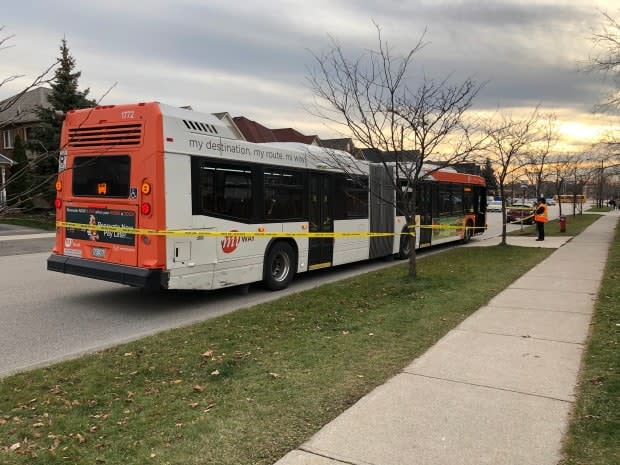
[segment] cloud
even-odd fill
[[[449,76],[455,81],[470,77],[487,84],[476,101],[476,108],[519,107],[537,104],[586,113],[609,86],[595,76],[579,72],[579,61],[587,57],[591,48],[589,37],[600,16],[596,9],[613,5],[604,1],[504,0],[495,2],[468,0],[315,0],[309,3],[283,0],[238,3],[227,0],[131,1],[81,2],[59,0],[52,4],[40,0],[15,3],[2,14],[8,33],[15,33],[14,48],[0,51],[3,73],[34,75],[57,57],[59,41],[65,34],[82,76],[80,83],[96,98],[117,82],[105,103],[157,100],[176,105],[191,105],[202,111],[227,111],[262,121],[268,125],[289,125],[322,130],[321,123],[302,109],[312,96],[305,83],[308,66],[314,66],[310,52],[329,48],[329,35],[337,39],[352,58],[376,44],[377,36],[373,21],[381,26],[382,34],[396,52],[405,53],[424,34],[428,45],[413,60],[411,83],[424,76],[440,79]],[[25,79],[0,88],[0,99],[16,92]]]

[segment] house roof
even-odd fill
[[[314,144],[318,145],[320,139],[315,135],[307,136],[292,128],[281,128],[279,129],[272,129],[271,131],[275,136],[277,142],[299,142],[310,145]]]
[[[275,142],[297,142],[309,145],[314,144],[319,145],[320,139],[315,135],[307,136],[292,128],[283,128],[271,129],[257,122],[242,116],[233,117],[234,122],[245,137],[247,141],[256,143]]]
[[[38,87],[22,94],[17,94],[0,102],[0,110],[0,125],[13,124],[20,124],[40,121],[35,110],[40,106],[50,108],[48,98],[52,91],[48,88],[42,87]]]
[[[353,149],[353,142],[351,138],[339,138],[335,139],[321,139],[320,144],[321,146],[338,150],[346,151],[350,153]]]
[[[233,117],[233,120],[247,141],[259,143],[266,142],[275,142],[277,139],[270,129],[254,121],[242,116]]]

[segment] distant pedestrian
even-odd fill
[[[616,208],[616,202],[613,198],[609,200],[608,204],[611,210],[615,210]]]
[[[535,211],[534,218],[536,224],[538,235],[537,241],[544,241],[545,235],[544,227],[546,222],[548,221],[548,207],[546,203],[546,199],[543,197],[541,197]]]

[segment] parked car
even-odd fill
[[[502,210],[502,202],[498,200],[493,200],[488,202],[487,207],[487,212],[501,212]]]
[[[552,206],[556,205],[556,201],[552,198],[547,198],[546,201],[547,205]]]
[[[521,222],[521,221],[525,224],[533,224],[534,222],[533,216],[535,209],[532,205],[520,204],[514,204],[509,207],[507,211],[506,218],[508,223],[517,222]]]

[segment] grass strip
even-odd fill
[[[561,465],[616,465],[620,463],[620,275],[620,228],[616,228],[615,238],[608,259],[591,326],[591,333],[580,376],[579,389],[575,408],[564,447],[564,458]]]
[[[49,216],[41,215],[31,216],[26,215],[18,217],[4,217],[0,216],[0,224],[7,224],[51,231],[56,229],[55,224],[55,216]]]
[[[594,206],[585,211],[590,212],[608,212],[612,210],[610,207],[606,206],[600,207],[596,207]]]
[[[388,380],[474,311],[552,252],[548,249],[498,246],[479,248],[458,248],[418,260],[419,278],[412,280],[406,276],[406,263],[317,288],[184,328],[173,330],[74,360],[0,379],[0,464],[106,463],[111,464],[271,464],[296,447],[372,389]]]
[[[560,228],[559,219],[555,219],[548,222],[545,226],[545,236],[575,236],[579,234],[598,219],[599,219],[601,215],[593,214],[581,214],[573,216],[571,215],[566,215],[566,232],[560,232]],[[517,230],[507,233],[508,236],[537,236],[536,225],[529,225]]]

